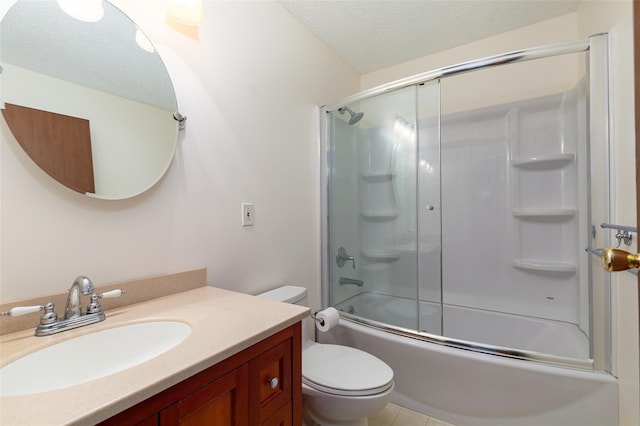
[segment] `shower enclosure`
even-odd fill
[[[582,41],[530,49],[435,70],[363,92],[322,109],[323,195],[323,305],[336,307],[344,318],[434,343],[493,354],[594,370],[607,370],[609,329],[595,324],[608,324],[607,297],[592,297],[592,261],[584,249],[593,245],[595,223],[609,219],[606,192],[607,148],[606,35]]]

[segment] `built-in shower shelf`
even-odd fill
[[[513,159],[511,163],[513,166],[525,169],[550,169],[561,168],[575,160],[575,153],[558,153],[560,154],[555,154]]]
[[[512,210],[515,217],[528,219],[545,218],[569,219],[576,216],[576,209],[572,208],[558,208],[554,209],[548,208],[516,208]]]
[[[564,273],[575,273],[577,269],[576,265],[571,263],[565,262],[554,262],[537,260],[523,259],[515,259],[513,262],[513,266],[519,269],[533,271],[540,271]]]
[[[370,260],[381,262],[389,262],[397,260],[400,256],[400,252],[398,250],[390,249],[370,249],[361,251],[362,256]]]
[[[406,242],[408,243],[398,244],[394,246],[399,252],[404,253],[415,253],[419,250],[422,253],[430,253],[434,251],[439,251],[441,247],[438,243],[425,242],[421,242],[418,248],[417,242]]]
[[[391,180],[394,176],[394,173],[388,172],[368,172],[364,173],[361,173],[361,175],[362,179],[368,182],[383,182]]]
[[[378,273],[383,273],[387,272],[390,267],[390,266],[389,262],[383,262],[385,261],[381,262],[377,262],[368,264],[361,267],[361,270],[364,271],[371,273],[377,274]]]
[[[369,220],[375,220],[379,221],[390,220],[397,218],[400,212],[396,209],[391,209],[389,210],[380,210],[372,211],[370,210],[361,212],[362,217]]]

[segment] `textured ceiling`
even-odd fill
[[[163,63],[158,54],[142,50],[135,41],[137,27],[126,15],[108,3],[104,4],[104,16],[99,22],[88,23],[74,19],[60,9],[55,0],[20,0],[9,9],[0,24],[0,43],[1,61],[97,90],[174,111],[176,106],[172,85]]]
[[[306,27],[322,40],[344,61],[361,73],[366,73],[414,59],[497,34],[575,11],[579,4],[577,0],[382,0],[280,0],[281,4]]]

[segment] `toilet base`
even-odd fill
[[[372,395],[348,397],[330,394],[322,392],[310,387],[303,383],[303,419],[307,426],[368,426],[368,416],[374,415],[385,407],[389,400],[394,388],[393,382],[388,389],[381,393]]]

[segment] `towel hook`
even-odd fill
[[[622,242],[624,242],[626,246],[630,246],[632,241],[632,235],[630,231],[622,229],[618,229],[615,235],[617,242],[616,248],[619,248]]]

